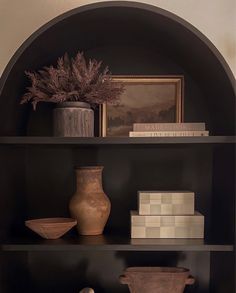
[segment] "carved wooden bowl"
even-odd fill
[[[29,220],[25,221],[25,225],[33,231],[42,237],[46,239],[57,239],[64,235],[67,232],[78,223],[77,222],[76,220],[71,218],[42,218],[44,219],[39,219]]]

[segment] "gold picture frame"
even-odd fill
[[[132,131],[131,127],[133,123],[144,123],[167,122],[183,122],[183,92],[184,76],[112,76],[114,82],[121,82],[124,84],[125,90],[121,97],[119,105],[104,104],[100,106],[100,136],[118,137],[123,136],[129,136],[129,131]]]

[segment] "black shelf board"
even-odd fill
[[[229,144],[236,143],[236,136],[211,136],[189,137],[50,137],[28,136],[7,136],[3,137],[0,137],[0,145],[86,145],[93,145],[97,146],[102,145],[147,145],[170,144]]]
[[[115,236],[107,236],[101,235],[99,236],[80,236],[69,238],[63,238],[55,240],[47,240],[39,238],[29,239],[21,239],[1,244],[1,251],[74,251],[86,251],[90,250],[97,251],[234,251],[234,246],[230,244],[224,244],[208,242],[202,239],[130,239],[129,237]]]

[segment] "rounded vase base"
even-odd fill
[[[101,231],[78,231],[79,234],[85,236],[91,236],[102,235],[103,234],[103,230],[99,230]]]

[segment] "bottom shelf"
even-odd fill
[[[83,236],[65,237],[55,240],[47,240],[36,237],[31,239],[19,239],[3,243],[1,246],[1,251],[79,251],[83,250],[104,251],[108,250],[111,251],[234,251],[234,247],[232,244],[209,241],[202,239],[130,239],[129,237],[119,236],[110,236],[100,235],[98,236]]]
[[[83,287],[93,287],[96,293],[129,293],[128,286],[120,283],[119,276],[122,275],[127,267],[158,266],[167,267],[183,267],[189,269],[191,274],[196,280],[195,285],[187,286],[184,292],[193,293],[233,293],[234,285],[233,252],[186,251],[160,251],[156,252],[150,251],[102,251],[92,250],[70,251],[65,251],[22,251],[2,253],[0,257],[0,262],[1,276],[0,283],[1,293],[64,293],[78,293]]]

